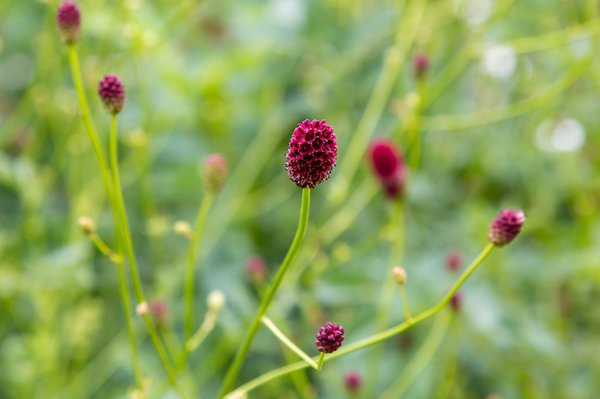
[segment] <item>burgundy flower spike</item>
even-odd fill
[[[519,210],[504,209],[506,210],[502,210],[490,227],[488,234],[489,240],[495,245],[500,247],[509,244],[520,232],[523,224],[526,218],[524,212]]]
[[[99,95],[107,110],[113,114],[117,114],[123,109],[125,98],[125,94],[124,87],[120,79],[114,75],[105,75],[103,79],[99,82],[98,91]]]
[[[337,148],[336,137],[332,127],[327,124],[325,120],[306,120],[298,124],[294,131],[291,139],[286,157],[286,168],[291,180],[299,187],[312,189],[321,182],[329,178],[332,169],[335,165],[337,156]]]
[[[388,198],[393,199],[397,198],[403,195],[404,191],[404,186],[406,178],[406,167],[404,159],[397,147],[391,141],[383,139],[378,139],[372,142],[369,151],[370,162],[374,173],[376,177],[382,186]]]
[[[71,1],[64,1],[59,7],[57,11],[56,18],[58,29],[64,41],[68,44],[73,44],[79,39],[80,33],[81,17],[79,7]]]
[[[316,335],[315,340],[315,344],[320,352],[326,353],[330,353],[334,352],[341,346],[344,339],[344,329],[339,325],[335,323],[327,322],[321,327]]]

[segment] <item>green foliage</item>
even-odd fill
[[[405,398],[481,398],[495,393],[504,398],[590,398],[600,391],[598,347],[600,282],[598,235],[600,117],[597,108],[600,19],[596,0],[413,0],[409,1],[335,0],[205,1],[81,0],[82,38],[78,46],[83,76],[96,127],[107,146],[109,119],[94,91],[105,72],[120,75],[128,96],[120,118],[121,179],[146,297],[168,301],[171,325],[160,331],[168,348],[176,354],[183,333],[183,281],[187,242],[171,228],[177,220],[193,221],[203,193],[198,167],[210,152],[225,154],[232,174],[210,212],[199,251],[196,321],[204,316],[208,291],[221,289],[228,299],[213,331],[189,359],[190,371],[181,378],[186,390],[198,386],[201,397],[214,397],[260,299],[247,278],[244,265],[253,254],[265,257],[272,277],[293,238],[300,204],[300,190],[288,181],[282,162],[293,127],[304,118],[324,118],[336,129],[340,160],[330,179],[313,190],[309,230],[304,244],[268,314],[301,349],[314,356],[314,333],[327,320],[344,325],[347,344],[377,332],[375,319],[399,227],[393,217],[394,207],[379,191],[367,165],[360,138],[391,137],[406,149],[410,131],[422,132],[421,155],[410,162],[405,209],[404,251],[399,261],[408,272],[407,293],[414,313],[436,304],[456,278],[444,266],[445,253],[456,248],[470,261],[486,243],[487,228],[502,207],[523,208],[528,218],[522,234],[509,247],[497,250],[462,289],[464,308],[452,316],[439,348],[405,388]],[[121,398],[134,386],[115,265],[95,249],[76,224],[81,215],[96,219],[100,236],[113,247],[112,219],[100,174],[82,123],[66,52],[55,25],[56,1],[2,0],[0,12],[0,398]],[[343,376],[348,369],[362,372],[365,397],[379,397],[402,376],[423,346],[437,337],[429,329],[438,320],[420,325],[384,343],[326,363],[321,373],[308,370],[268,382],[249,395],[258,398],[344,398]],[[281,349],[274,336],[262,328],[238,379],[238,385],[270,370],[299,359]],[[144,373],[150,384],[149,397],[162,397],[170,388],[140,318],[134,318]],[[411,59],[418,52],[429,54],[431,68],[421,88],[412,76]],[[395,292],[387,326],[404,320],[399,292]],[[576,145],[581,130],[585,141]]]

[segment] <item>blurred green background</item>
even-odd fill
[[[413,312],[435,304],[456,278],[444,266],[447,252],[458,249],[467,264],[486,243],[487,227],[503,207],[524,209],[528,217],[522,234],[509,247],[496,251],[462,289],[464,307],[458,312],[444,311],[448,324],[433,330],[430,320],[385,343],[326,364],[322,373],[306,371],[275,380],[250,393],[251,398],[345,398],[344,373],[360,371],[364,384],[357,398],[595,398],[600,390],[600,263],[599,172],[600,116],[598,110],[600,30],[598,1],[592,0],[329,0],[207,1],[81,0],[82,38],[78,46],[85,83],[98,130],[107,139],[108,118],[94,92],[105,72],[122,77],[128,97],[120,119],[121,170],[124,192],[147,298],[168,302],[170,326],[162,332],[168,345],[177,345],[182,328],[182,282],[186,242],[171,229],[177,219],[192,222],[203,192],[197,166],[209,153],[220,152],[229,160],[231,175],[211,212],[200,251],[197,305],[204,311],[207,292],[219,288],[228,298],[214,331],[191,358],[191,373],[202,397],[213,397],[260,298],[246,275],[246,260],[255,255],[265,258],[272,276],[294,235],[301,193],[288,179],[282,163],[294,125],[304,119],[327,119],[338,135],[339,157],[331,179],[314,190],[309,231],[304,246],[269,312],[302,349],[314,355],[314,333],[326,321],[336,321],[346,328],[346,342],[352,343],[377,331],[375,319],[390,264],[390,246],[401,235],[391,216],[394,207],[380,192],[366,162],[365,151],[372,137],[390,137],[405,149],[408,130],[422,132],[421,160],[410,167],[406,198],[403,264],[409,275],[407,288]],[[58,1],[2,0],[0,8],[0,398],[113,398],[126,396],[133,384],[115,267],[97,251],[78,228],[77,219],[86,214],[98,221],[100,235],[112,246],[112,220],[92,150],[83,128],[64,46],[54,24]],[[241,373],[238,384],[294,360],[263,327]],[[140,320],[136,320],[145,376],[151,381],[150,397],[174,397]],[[411,61],[417,52],[429,55],[431,67],[421,88],[414,80]],[[399,324],[403,318],[399,294],[395,291],[388,325]]]

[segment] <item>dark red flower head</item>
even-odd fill
[[[452,272],[454,272],[458,270],[462,264],[462,256],[460,252],[455,250],[454,250],[447,252],[446,259],[446,265],[448,269]]]
[[[520,210],[505,209],[501,211],[490,227],[488,235],[489,240],[495,245],[500,247],[509,244],[520,232],[523,224],[526,218],[524,212]]]
[[[415,56],[413,60],[413,71],[416,79],[420,79],[424,78],[427,73],[429,69],[429,58],[425,53],[420,53]]]
[[[120,79],[114,75],[105,75],[103,79],[99,82],[98,91],[100,98],[109,112],[113,114],[117,114],[123,109],[125,98],[125,94],[124,87]]]
[[[357,372],[353,371],[349,371],[349,372],[345,374],[344,380],[346,389],[350,392],[358,392],[360,389],[362,384],[362,380],[361,375]]]
[[[71,1],[64,1],[59,7],[57,11],[56,18],[58,29],[64,41],[68,44],[73,44],[79,39],[80,33],[81,17],[79,7]]]
[[[247,261],[246,265],[246,269],[248,277],[252,282],[264,282],[267,277],[267,267],[264,259],[258,256],[253,256]]]
[[[332,127],[327,124],[325,120],[306,120],[298,124],[294,131],[290,141],[286,158],[286,168],[291,180],[299,187],[312,189],[321,182],[329,178],[332,169],[335,165],[337,156],[337,148],[336,137]]]
[[[341,346],[344,339],[344,329],[339,325],[335,323],[327,322],[321,327],[316,335],[315,340],[315,344],[320,352],[326,353],[330,353],[334,352]]]
[[[228,175],[228,164],[226,158],[219,154],[211,154],[206,159],[204,163],[203,178],[205,188],[212,193],[216,193],[220,191],[225,183]]]
[[[462,305],[462,299],[463,301],[462,295],[460,292],[456,292],[452,297],[450,301],[450,304],[453,310],[458,311],[461,309]]]
[[[404,192],[404,186],[406,178],[406,167],[404,159],[399,150],[391,141],[383,139],[378,139],[373,141],[369,149],[369,156],[371,165],[374,173],[389,199],[394,199],[400,197]]]

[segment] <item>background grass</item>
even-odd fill
[[[392,137],[404,148],[408,130],[422,126],[422,161],[408,173],[403,264],[409,274],[408,293],[413,311],[427,308],[441,297],[454,278],[443,266],[446,252],[459,249],[467,262],[485,245],[488,226],[502,207],[524,208],[528,217],[523,233],[510,247],[495,252],[463,289],[464,307],[452,320],[432,359],[406,388],[406,398],[481,398],[496,392],[504,398],[593,398],[600,389],[598,348],[600,281],[599,161],[598,64],[600,25],[596,0],[405,1],[337,0],[205,1],[82,0],[83,34],[79,46],[83,74],[97,127],[107,139],[108,119],[95,95],[96,84],[106,72],[120,75],[127,89],[127,103],[120,117],[121,170],[125,196],[147,297],[169,303],[171,327],[162,333],[174,346],[182,329],[182,281],[186,242],[171,231],[176,219],[192,221],[202,194],[197,165],[210,153],[222,152],[230,162],[231,177],[211,212],[201,250],[198,306],[204,310],[205,296],[212,288],[224,291],[228,300],[214,332],[191,358],[194,379],[203,397],[213,397],[259,300],[246,276],[244,263],[255,254],[265,258],[273,275],[294,234],[301,191],[288,181],[282,162],[294,124],[306,118],[324,118],[336,129],[340,159],[331,179],[314,190],[311,221],[305,246],[278,295],[273,319],[285,320],[284,331],[311,355],[315,330],[328,319],[344,325],[348,343],[376,332],[374,317],[387,271],[391,239],[398,236],[390,202],[380,194],[365,162],[362,138]],[[63,44],[54,24],[57,1],[3,0],[0,11],[0,398],[121,398],[133,385],[115,267],[95,250],[76,226],[79,215],[96,218],[101,235],[112,244],[112,222],[92,150],[83,130]],[[276,380],[251,393],[252,398],[344,398],[343,374],[350,369],[362,372],[367,397],[378,397],[400,377],[429,336],[430,321],[384,344],[326,364],[323,373],[306,372]],[[287,362],[273,335],[261,330],[239,378],[240,383]],[[140,321],[136,319],[145,375],[151,380],[151,398],[168,392],[164,374]],[[411,68],[411,58],[418,52],[428,53],[432,65],[422,92],[422,114]],[[403,320],[399,295],[394,300],[389,323]]]

